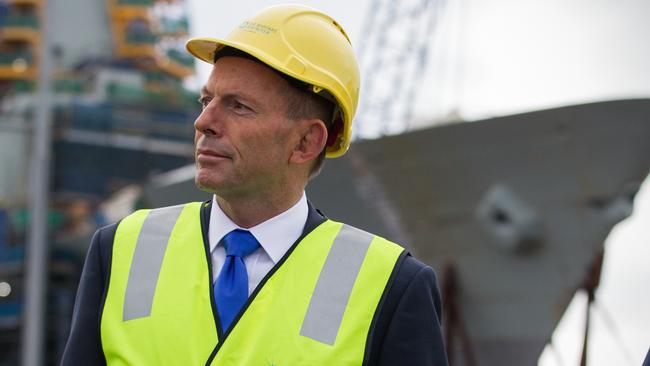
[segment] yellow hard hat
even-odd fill
[[[244,52],[256,58],[270,67],[280,72],[310,85],[310,90],[314,92],[336,101],[339,116],[331,131],[335,136],[329,136],[326,157],[338,157],[343,155],[350,146],[352,120],[355,114],[358,102],[360,79],[359,68],[349,38],[341,26],[329,16],[311,8],[299,5],[276,5],[268,8],[251,18],[243,22],[224,39],[208,38],[192,38],[186,43],[187,50],[196,57],[209,63],[214,63],[215,54],[225,47],[230,47]]]

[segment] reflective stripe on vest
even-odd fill
[[[211,281],[207,267],[209,262],[203,242],[200,224],[200,203],[147,211],[139,211],[122,220],[116,231],[108,292],[102,317],[102,344],[109,364],[204,364],[215,347],[219,349],[212,361],[212,365],[362,364],[366,340],[374,312],[402,248],[383,239],[355,228],[328,220],[315,229],[291,249],[255,292],[252,300],[222,344],[218,343],[211,303]]]
[[[149,316],[163,258],[171,232],[184,206],[174,206],[157,210],[151,211],[144,221],[137,241],[128,279],[124,302],[123,321]]]
[[[368,248],[373,238],[371,234],[347,225],[343,225],[332,246],[320,274],[299,334],[330,345],[334,343],[351,291]]]

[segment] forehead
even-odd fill
[[[279,92],[288,86],[287,81],[280,76],[273,70],[267,66],[259,62],[244,58],[231,56],[227,56],[218,59],[214,65],[206,85],[208,91],[213,92],[212,88],[224,86],[225,87],[246,90],[259,90],[268,92]]]

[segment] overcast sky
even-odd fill
[[[462,94],[459,102],[461,111],[471,117],[498,115],[509,113],[598,100],[650,95],[650,21],[650,0],[550,0],[538,1],[506,0],[472,1],[449,1],[448,8],[453,18],[464,20],[454,23],[466,25],[466,35],[455,43],[463,47],[462,58],[453,60],[462,65],[461,72]],[[436,62],[455,55],[444,50],[454,47],[439,41],[439,48],[433,50],[435,60],[430,70],[434,80],[440,80],[440,75],[436,75]],[[440,83],[432,81],[433,95],[444,95],[445,91],[434,87]],[[441,33],[455,34],[453,25],[440,28]],[[452,41],[456,37],[444,37]]]
[[[430,48],[430,60],[416,105],[416,119],[426,121],[442,118],[453,110],[470,120],[558,106],[603,100],[650,96],[650,0],[552,0],[536,1],[514,0],[466,0],[462,1],[447,1]],[[637,198],[634,215],[616,227],[608,239],[601,286],[597,294],[597,303],[601,305],[595,312],[593,327],[590,365],[640,365],[650,342],[650,241],[650,185],[647,181]],[[233,2],[190,0],[191,32],[194,36],[224,36],[242,20],[265,7],[283,1],[241,0]],[[553,336],[557,354],[545,351],[540,362],[541,366],[562,365],[577,365],[582,339],[584,297],[578,295]],[[300,2],[327,12],[343,25],[357,48],[368,2],[343,0],[305,1]],[[198,85],[208,77],[209,65],[199,65],[199,74],[193,84]],[[614,331],[607,325],[610,318],[616,326]]]

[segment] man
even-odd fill
[[[359,74],[353,51],[344,30],[327,15],[302,6],[284,5],[269,8],[242,24],[225,39],[194,38],[186,45],[191,54],[215,65],[201,95],[202,112],[195,122],[196,184],[215,195],[211,202],[139,211],[96,233],[89,251],[76,303],[71,333],[63,359],[63,365],[125,364],[141,365],[447,365],[440,329],[440,298],[433,270],[411,257],[400,246],[353,227],[329,220],[307,202],[304,189],[309,179],[319,173],[324,157],[342,156],[349,146],[352,120],[358,100]]]

